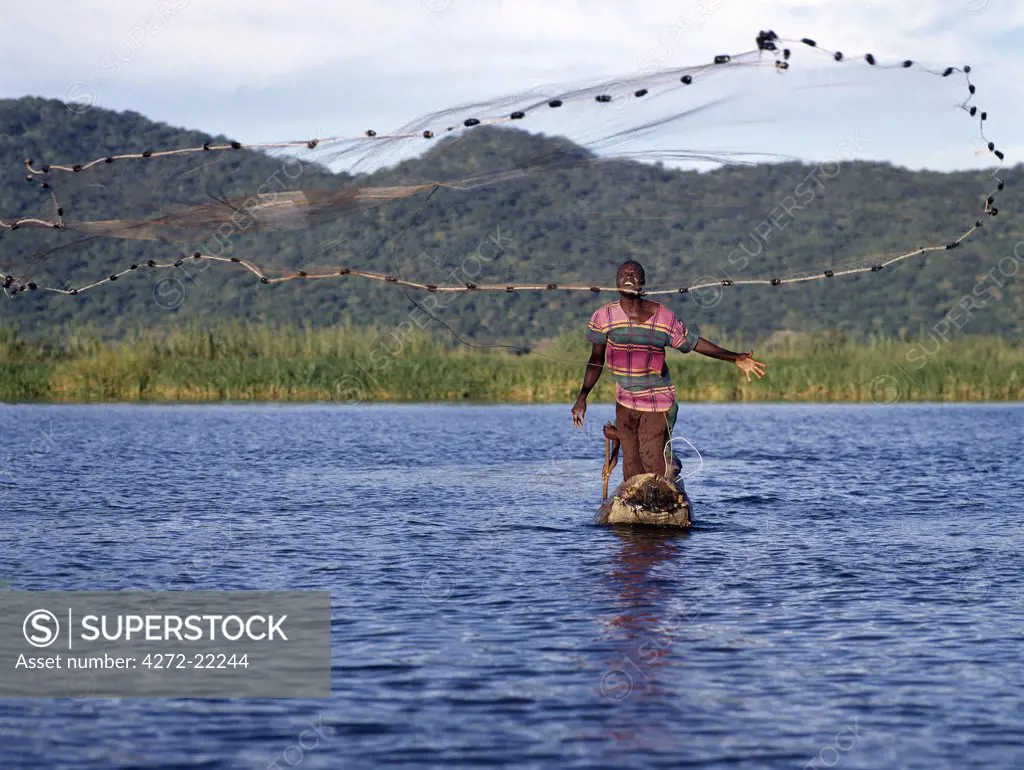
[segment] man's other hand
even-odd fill
[[[762,379],[766,371],[766,365],[758,361],[753,358],[753,350],[743,354],[734,362],[746,375],[748,382],[751,381],[751,374],[755,375],[758,379]]]
[[[585,396],[580,395],[577,400],[572,410],[572,415],[574,426],[578,427],[582,427],[587,407]]]

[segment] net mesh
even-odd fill
[[[970,69],[827,50],[810,39],[789,40],[761,31],[752,50],[692,66],[544,87],[430,113],[394,130],[257,145],[222,140],[121,152],[69,162],[26,161],[27,178],[37,187],[39,214],[1,219],[0,281],[9,297],[34,290],[77,296],[149,269],[179,271],[191,279],[215,265],[240,275],[207,282],[217,292],[246,275],[258,285],[337,283],[327,303],[340,296],[349,309],[371,306],[377,295],[365,282],[396,289],[467,336],[484,336],[489,323],[525,314],[520,292],[566,292],[546,305],[553,323],[577,322],[593,304],[593,294],[614,293],[614,267],[628,257],[646,265],[650,296],[692,295],[699,304],[730,286],[778,287],[881,272],[931,253],[957,249],[996,215],[1003,152],[986,136],[987,113],[978,106]],[[901,157],[973,171],[953,183],[936,175],[942,209],[932,214],[941,227],[893,227],[917,202],[899,199],[885,182],[897,169],[876,160]],[[764,203],[765,218],[751,222],[735,191],[753,180]],[[802,215],[813,206],[824,212],[831,231],[821,232],[821,218]]]

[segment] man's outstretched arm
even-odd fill
[[[749,382],[752,374],[761,379],[765,375],[766,365],[753,358],[753,351],[738,353],[727,350],[701,337],[694,348],[696,352],[715,359],[734,362],[746,375]]]
[[[589,394],[596,385],[601,375],[605,359],[606,343],[593,343],[592,351],[585,370],[582,386],[575,404],[572,410],[573,421],[575,426],[582,426],[586,410],[586,401]]]

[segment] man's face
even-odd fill
[[[617,289],[638,292],[642,289],[644,283],[639,269],[632,266],[626,266],[619,274],[617,278]]]

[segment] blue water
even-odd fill
[[[1024,584],[1022,483],[1023,406],[684,406],[676,430],[697,448],[679,443],[698,525],[688,536],[594,527],[603,449],[599,428],[611,408],[592,406],[586,432],[571,430],[568,407],[400,406],[0,407],[4,435],[0,458],[0,580],[10,589],[325,589],[333,594],[333,699],[318,701],[0,700],[0,766],[24,768],[216,768],[413,766],[984,768],[1024,766]]]

